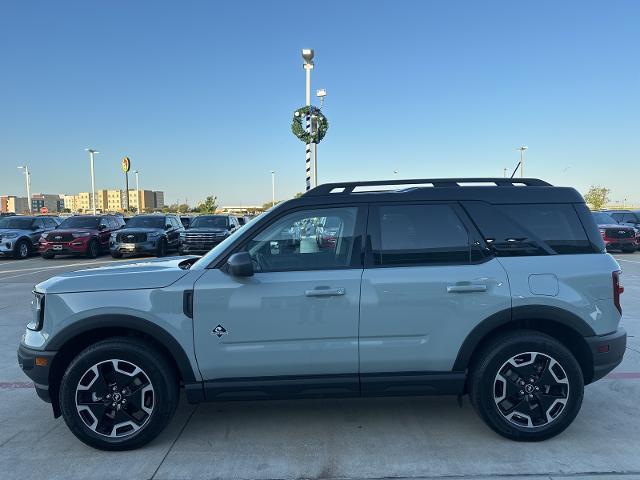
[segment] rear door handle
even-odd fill
[[[470,285],[451,285],[447,286],[447,293],[462,293],[483,292],[487,292],[487,285],[481,284],[472,284]]]
[[[312,290],[305,290],[305,296],[310,297],[319,297],[338,296],[342,296],[346,293],[344,288],[328,289],[321,288],[317,288]]]

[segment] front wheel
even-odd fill
[[[67,425],[77,438],[88,445],[103,450],[127,450],[140,447],[155,438],[165,427],[173,416],[178,403],[179,384],[175,371],[164,356],[144,341],[132,338],[118,337],[97,343],[82,351],[71,363],[63,376],[59,396],[62,414]]]
[[[42,251],[41,257],[45,259],[52,259],[55,257],[55,253],[54,253],[50,251],[44,251],[43,253]]]
[[[560,433],[570,425],[580,409],[583,397],[584,381],[581,369],[571,352],[562,344],[548,335],[528,330],[521,330],[500,336],[485,347],[472,369],[469,388],[471,402],[477,412],[489,427],[506,438],[522,441],[538,441],[550,438]]]
[[[111,254],[111,255],[114,259],[118,259],[122,258],[123,254],[120,252],[116,251],[112,251]]]
[[[15,258],[20,259],[25,259],[29,257],[30,251],[30,242],[27,240],[20,240],[15,246],[14,254]]]
[[[627,247],[622,249],[622,252],[625,253],[635,253],[635,252],[637,248],[634,246],[632,247]]]
[[[97,258],[99,254],[100,247],[97,240],[96,239],[92,239],[89,243],[87,248],[87,252],[86,254],[88,258]]]

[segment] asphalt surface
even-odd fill
[[[21,261],[0,258],[0,478],[95,479],[175,479],[225,478],[244,479],[310,478],[537,478],[556,479],[575,478],[619,479],[640,478],[640,252],[630,255],[616,255],[624,271],[623,323],[630,336],[624,362],[608,377],[586,388],[582,410],[572,425],[559,437],[540,443],[525,444],[508,441],[491,432],[475,414],[466,399],[461,409],[453,397],[426,397],[340,400],[310,400],[189,405],[183,400],[172,423],[160,437],[144,448],[130,452],[110,453],[94,450],[78,441],[69,431],[61,418],[53,419],[50,406],[37,398],[29,380],[17,366],[16,347],[29,317],[29,302],[33,285],[61,272],[112,263],[110,256],[92,260],[64,257],[46,261],[36,257]]]

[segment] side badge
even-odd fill
[[[227,334],[227,330],[221,325],[219,324],[213,329],[211,333],[219,338],[226,334]]]

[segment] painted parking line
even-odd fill
[[[9,271],[0,271],[0,281],[41,273],[51,270],[77,266],[93,266],[131,261],[131,259],[123,259],[121,260],[110,260],[91,262],[86,262],[70,264],[64,264],[47,267],[39,267]],[[4,276],[4,273],[24,272],[28,270],[30,272],[24,273],[20,273],[16,275]]]
[[[617,258],[617,261],[619,261],[633,263],[640,264],[640,261],[631,260],[625,259]]]

